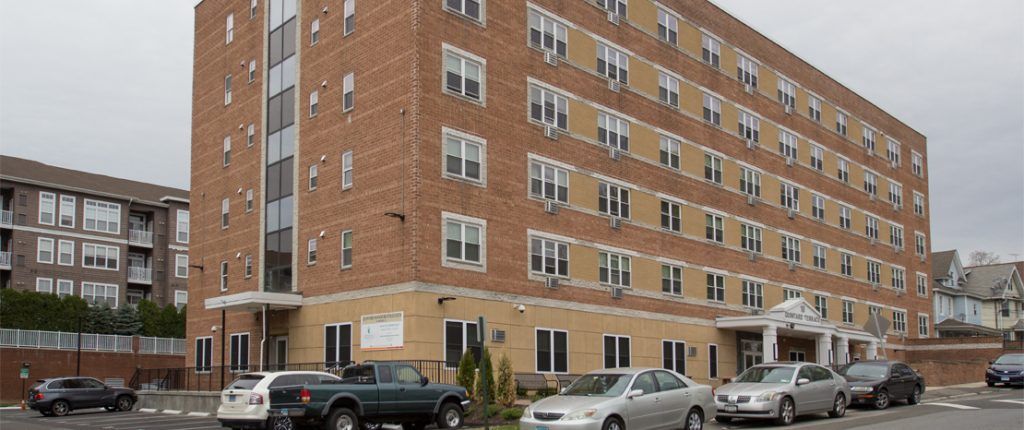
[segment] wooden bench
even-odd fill
[[[579,375],[565,374],[557,375],[558,387],[559,390],[563,389],[567,387],[578,378],[581,376]]]
[[[527,373],[516,373],[514,376],[517,390],[533,391],[544,390],[554,388],[551,383],[543,374]]]

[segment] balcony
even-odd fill
[[[4,251],[0,251],[0,270],[11,270],[12,266],[11,258],[12,256],[11,252]]]
[[[9,210],[0,210],[0,227],[7,228],[11,228],[13,225],[13,212]]]
[[[150,268],[142,267],[128,267],[128,282],[133,283],[152,285],[152,271]]]
[[[129,244],[132,245],[138,246],[153,247],[153,234],[151,231],[139,230],[129,230]]]

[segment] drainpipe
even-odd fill
[[[262,372],[267,367],[269,367],[269,357],[265,348],[267,340],[268,323],[267,318],[267,311],[268,305],[264,304],[262,308],[262,336],[260,344],[260,371]]]

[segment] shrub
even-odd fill
[[[516,408],[507,408],[501,411],[501,417],[506,421],[512,421],[517,420],[521,418],[523,414],[523,410]]]
[[[513,370],[510,358],[503,353],[499,361],[498,380],[496,390],[496,402],[506,407],[512,407],[516,398]]]
[[[467,389],[472,396],[475,387],[474,383],[475,379],[475,372],[476,364],[473,356],[470,350],[467,349],[462,356],[458,366],[456,377],[457,384]]]
[[[495,387],[494,382],[493,368],[490,353],[488,349],[484,347],[482,354],[481,360],[478,365],[479,375],[476,386],[475,392],[477,397],[482,400],[484,396],[484,382],[486,381],[486,396],[489,402],[494,400]]]

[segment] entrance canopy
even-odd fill
[[[302,296],[298,294],[251,291],[229,295],[209,298],[204,301],[205,308],[209,310],[216,309],[222,309],[230,311],[237,311],[258,312],[264,310],[265,305],[270,310],[294,309],[302,306]]]

